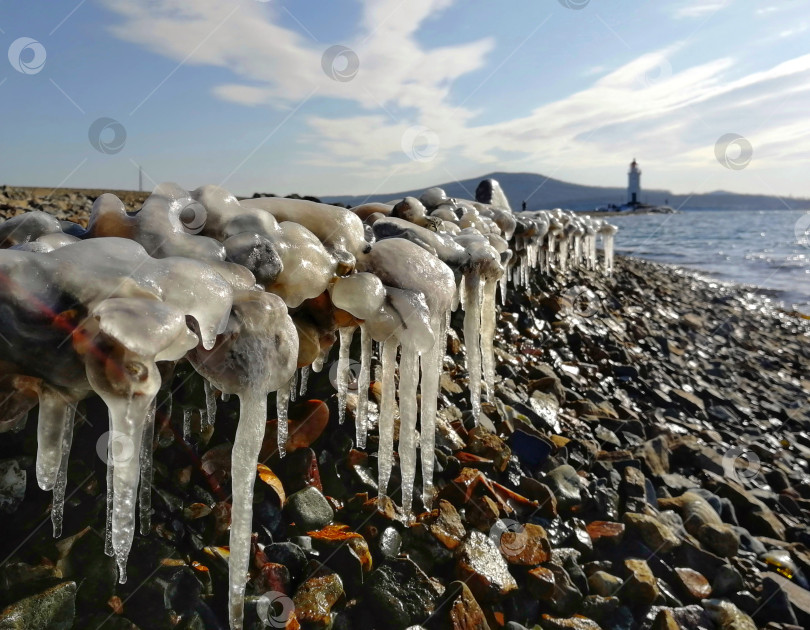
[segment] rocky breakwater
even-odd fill
[[[558,211],[513,215],[496,185],[486,182],[473,201],[449,200],[435,188],[416,198],[355,208],[350,214],[312,202],[238,201],[220,189],[161,186],[133,216],[112,196],[97,199],[87,230],[37,213],[0,225],[5,280],[3,314],[5,342],[1,508],[15,514],[4,543],[0,621],[15,627],[171,627],[402,628],[743,628],[804,626],[807,562],[807,323],[733,288],[713,286],[676,270],[612,256],[613,228]],[[67,535],[54,543],[39,527],[48,515]],[[39,402],[38,423],[24,419]],[[142,536],[134,536],[136,503]]]

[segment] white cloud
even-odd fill
[[[808,23],[802,23],[796,26],[786,29],[782,31],[777,35],[778,39],[784,39],[796,36],[805,32],[808,30]]]
[[[690,0],[686,0],[678,3],[673,12],[675,18],[684,19],[706,17],[724,8],[730,4],[732,0],[700,0],[696,2]]]
[[[618,157],[632,156],[640,145],[646,148],[645,163],[661,170],[680,168],[697,172],[713,162],[713,144],[724,132],[742,133],[755,144],[756,155],[781,160],[810,153],[810,135],[804,131],[810,84],[810,55],[800,56],[757,72],[741,73],[737,58],[723,57],[679,67],[685,43],[646,53],[614,69],[596,68],[590,86],[513,119],[477,126],[474,98],[465,107],[453,104],[450,84],[459,77],[484,68],[495,42],[489,39],[429,48],[419,41],[419,27],[448,8],[454,0],[363,0],[359,31],[342,43],[356,52],[361,66],[354,80],[346,82],[332,80],[321,70],[321,55],[332,42],[320,44],[281,25],[276,5],[248,0],[240,2],[217,0],[152,0],[145,4],[124,0],[102,0],[125,19],[114,33],[179,62],[228,68],[235,76],[232,82],[211,86],[216,97],[244,105],[291,108],[317,89],[317,98],[339,99],[353,105],[355,114],[343,117],[331,116],[321,107],[318,115],[299,112],[310,132],[301,137],[303,164],[340,173],[337,193],[395,189],[429,173],[434,181],[448,180],[460,169],[527,170],[589,181],[588,173],[615,166]],[[400,145],[407,128],[422,124],[437,134],[440,146],[433,161],[418,162],[408,159]],[[729,4],[712,0],[679,6],[678,17],[699,17]],[[792,98],[802,99],[802,106],[782,108]],[[389,112],[409,111],[407,119],[400,120]]]

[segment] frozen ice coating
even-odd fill
[[[132,298],[111,298],[100,302],[90,313],[98,320],[99,329],[110,337],[116,340],[133,353],[144,356],[154,356],[156,361],[166,360],[177,361],[198,344],[197,336],[189,330],[186,324],[184,311],[163,302]]]
[[[258,233],[244,232],[229,237],[224,243],[227,260],[243,266],[251,272],[259,284],[266,287],[272,286],[276,281],[283,270],[283,263],[277,247],[270,238]]]
[[[437,187],[433,187],[425,191],[420,197],[420,201],[426,208],[433,209],[448,201],[447,193],[441,188]]]
[[[123,203],[114,195],[105,192],[94,203],[85,237],[125,237],[139,242],[152,257],[162,258],[173,256],[185,256],[202,260],[224,260],[225,252],[222,244],[213,239],[199,235],[206,221],[206,209],[191,197],[189,192],[172,183],[163,183],[157,187],[137,213],[131,215],[127,213]]]
[[[241,205],[250,208],[259,208],[272,214],[279,223],[287,221],[296,223],[312,232],[336,258],[342,269],[342,275],[351,270],[357,256],[368,248],[361,219],[351,211],[337,207],[305,200],[269,197],[241,200]]]
[[[604,221],[599,231],[602,237],[602,241],[604,253],[604,266],[606,273],[612,273],[613,268],[614,250],[614,239],[615,235],[619,228]]]
[[[390,215],[393,209],[392,205],[376,202],[372,203],[367,203],[352,207],[350,211],[358,216],[361,220],[366,221],[371,215],[376,214],[384,216]]]
[[[7,220],[0,224],[0,248],[7,248],[24,243],[35,241],[45,235],[52,234],[58,234],[62,232],[59,220],[45,212],[35,210],[18,215]]]
[[[187,355],[196,370],[216,388],[224,393],[239,394],[253,387],[268,393],[285,386],[292,376],[298,352],[298,337],[284,302],[276,295],[260,291],[241,291],[235,294],[233,305],[226,326],[211,348],[206,348],[201,344]]]
[[[391,215],[393,217],[401,219],[417,225],[424,226],[428,224],[426,208],[421,201],[413,197],[406,197],[395,205],[392,210]]]
[[[279,231],[278,222],[272,215],[259,209],[243,206],[235,196],[225,189],[214,185],[206,185],[189,192],[190,197],[199,203],[206,209],[205,220],[200,233],[223,242],[232,236],[246,232],[251,233],[256,233],[268,236],[277,235]]]
[[[189,192],[174,184],[160,184],[136,213],[128,214],[119,198],[106,193],[95,201],[87,229],[35,210],[0,223],[0,385],[6,398],[0,404],[0,427],[15,425],[38,400],[36,476],[39,487],[53,492],[52,522],[55,536],[61,535],[74,414],[77,402],[94,392],[104,400],[109,412],[106,551],[115,558],[123,582],[138,512],[141,534],[150,535],[152,461],[158,388],[173,363],[188,361],[203,378],[206,404],[198,411],[205,426],[215,422],[218,394],[239,396],[240,415],[233,444],[229,590],[231,628],[241,628],[251,538],[253,481],[268,415],[267,394],[276,392],[278,451],[283,457],[287,439],[287,408],[292,392],[306,393],[308,376],[336,358],[337,422],[352,418],[346,407],[350,365],[359,359],[357,403],[353,416],[356,448],[367,447],[372,364],[381,363],[378,462],[379,494],[386,495],[394,461],[395,428],[398,415],[403,511],[410,516],[417,465],[421,461],[423,505],[432,503],[436,412],[451,309],[462,303],[470,408],[478,419],[482,394],[492,401],[496,380],[494,340],[498,318],[497,291],[502,305],[536,273],[557,273],[576,266],[612,273],[615,225],[560,210],[513,213],[499,184],[492,179],[479,184],[474,200],[450,199],[442,189],[428,189],[419,196],[345,209],[311,201],[271,197],[241,200],[218,186],[205,186]],[[175,408],[188,438],[194,409]],[[162,396],[160,409],[171,416],[171,397]],[[597,261],[596,237],[601,234],[604,258]]]
[[[448,235],[438,233],[397,218],[389,218],[375,222],[373,227],[375,235],[378,240],[389,238],[400,238],[408,240],[421,247],[438,258],[454,271],[459,277],[472,263],[472,258],[469,252],[460,244]]]
[[[281,233],[278,245],[278,251],[282,261],[282,271],[271,285],[265,286],[265,289],[281,296],[289,307],[298,307],[304,300],[316,297],[326,290],[332,278],[336,277],[338,265],[335,260],[327,251],[324,246],[312,232],[299,224],[286,221],[280,224]]]
[[[350,313],[359,319],[363,320],[373,318],[383,305],[385,298],[385,289],[381,280],[376,276],[370,273],[359,272],[347,277],[338,278],[330,288],[332,302],[337,307]]]

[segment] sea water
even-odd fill
[[[616,242],[617,253],[680,266],[701,272],[717,280],[757,286],[774,301],[810,315],[810,242],[797,240],[803,236],[802,228],[810,229],[810,216],[806,216],[809,210],[690,210],[668,215],[610,216],[609,221],[618,226],[621,237]]]

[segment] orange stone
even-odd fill
[[[625,529],[625,525],[621,523],[608,521],[594,521],[586,525],[586,529],[593,542],[603,539],[617,545],[623,536]]]
[[[553,596],[555,588],[555,581],[553,572],[551,570],[541,566],[539,566],[528,571],[528,588],[530,593],[539,599],[544,600]]]

